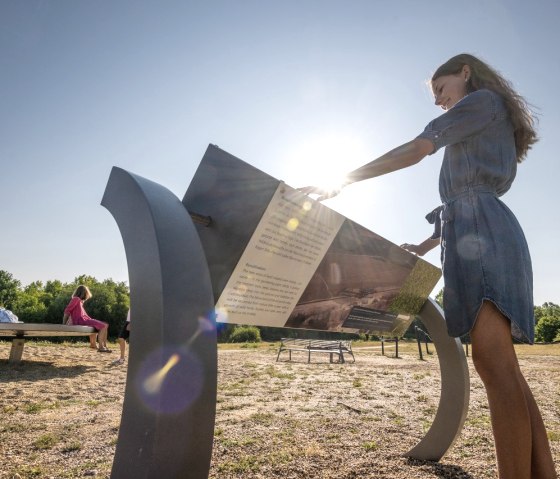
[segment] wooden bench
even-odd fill
[[[9,362],[16,363],[21,361],[25,340],[26,337],[73,336],[85,336],[94,333],[96,329],[86,326],[74,326],[59,324],[35,323],[0,323],[0,336],[13,337],[12,345],[10,351]]]
[[[288,338],[282,338],[276,361],[278,361],[281,353],[285,351],[289,352],[289,359],[291,362],[291,351],[303,351],[308,353],[308,364],[311,360],[311,353],[326,353],[330,355],[330,362],[333,363],[334,356],[338,355],[338,362],[343,363],[345,362],[344,353],[352,355],[353,362],[355,362],[350,340],[317,340]]]

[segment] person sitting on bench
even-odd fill
[[[88,287],[84,285],[79,285],[74,292],[71,300],[64,311],[63,322],[64,324],[68,324],[88,326],[92,327],[98,331],[98,352],[108,353],[113,352],[107,348],[107,342],[108,324],[89,317],[85,311],[83,303],[92,297],[92,295]]]

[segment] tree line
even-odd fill
[[[129,305],[129,288],[125,282],[116,282],[111,279],[99,280],[92,276],[82,275],[75,278],[72,282],[64,283],[58,280],[50,280],[45,283],[36,281],[24,286],[9,272],[0,269],[0,305],[14,312],[21,321],[28,323],[61,323],[64,309],[70,300],[73,292],[78,285],[85,284],[90,288],[93,296],[86,304],[86,311],[91,317],[109,323],[109,337],[116,337],[125,321]],[[375,336],[319,331],[311,331],[266,327],[252,327],[233,325],[218,324],[218,341],[223,342],[253,342],[262,340],[269,341],[276,341],[283,337],[293,337],[323,339],[337,338],[352,339],[374,339]],[[540,306],[535,306],[535,341],[546,342],[560,341],[560,306],[551,302],[546,302]],[[423,328],[419,321],[415,320],[404,337],[414,337],[414,326],[418,325]],[[436,300],[441,306],[442,298],[442,290],[436,295]]]

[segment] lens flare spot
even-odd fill
[[[204,374],[200,359],[186,347],[163,347],[155,350],[147,356],[136,374],[135,381],[136,389],[145,406],[158,413],[175,414],[188,408],[200,395],[204,382]]]
[[[211,332],[215,331],[215,323],[210,319],[204,316],[199,316],[198,319],[199,326],[199,330],[203,333]]]
[[[472,261],[473,260],[477,260],[480,256],[480,255],[485,253],[486,248],[486,244],[482,238],[478,238],[477,235],[471,234],[467,234],[457,241],[457,251],[464,259]]]
[[[296,218],[292,218],[287,222],[286,226],[289,231],[294,231],[298,228],[299,224],[299,220]]]
[[[165,365],[158,371],[154,373],[144,381],[144,390],[149,394],[155,394],[159,392],[161,388],[163,382],[166,376],[171,369],[179,362],[179,358],[178,354],[173,354],[169,359]]]
[[[210,317],[200,316],[198,318],[198,327],[195,332],[188,340],[185,344],[185,347],[188,348],[197,340],[199,336],[210,333],[214,334],[216,329],[215,326],[215,315],[213,311]]]
[[[309,201],[305,201],[302,206],[302,209],[306,212],[310,211],[312,208],[312,203]]]

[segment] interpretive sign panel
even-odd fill
[[[210,271],[219,322],[333,331],[368,332],[397,336],[402,335],[441,276],[439,269],[278,180],[273,178],[214,146],[210,145],[183,199],[183,203],[187,210],[212,217],[211,227],[198,226],[198,230]]]
[[[227,322],[283,327],[288,317],[296,306],[344,221],[344,217],[336,212],[312,204],[308,197],[284,184],[280,183],[265,212],[217,302],[218,321]]]

